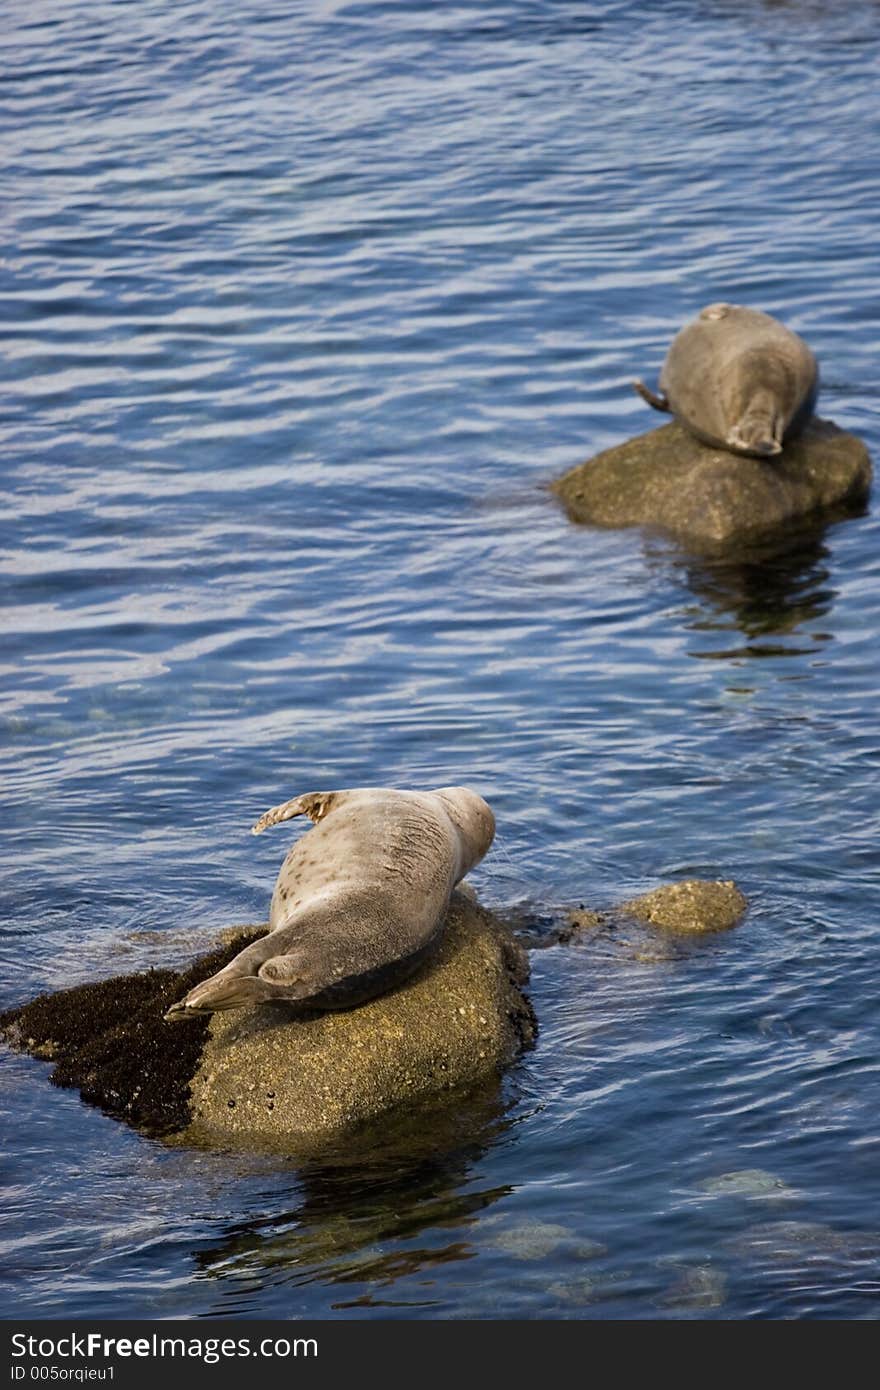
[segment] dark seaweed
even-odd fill
[[[209,1016],[166,1023],[163,1013],[193,987],[226,964],[243,948],[242,936],[233,942],[199,959],[183,971],[160,969],[112,978],[37,997],[29,1003],[0,1014],[0,1034],[13,1048],[56,1061],[50,1079],[55,1085],[78,1090],[83,1100],[157,1138],[184,1129],[190,1120],[190,1082],[196,1072],[207,1033]]]

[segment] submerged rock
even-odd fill
[[[799,1196],[798,1192],[772,1173],[761,1169],[744,1169],[729,1172],[703,1180],[698,1184],[699,1188],[710,1196],[731,1196],[769,1200],[786,1199]]]
[[[486,1242],[514,1258],[527,1261],[544,1259],[555,1250],[572,1239],[572,1233],[568,1228],[559,1224],[542,1222],[538,1220],[503,1226],[488,1238]]]
[[[724,1305],[727,1292],[727,1279],[724,1273],[706,1264],[682,1265],[675,1281],[667,1290],[660,1300],[663,1305],[684,1310],[717,1309]]]
[[[740,1256],[758,1259],[771,1264],[813,1263],[818,1260],[839,1257],[876,1259],[880,1240],[875,1232],[841,1231],[820,1223],[792,1220],[781,1220],[751,1226],[727,1242],[730,1249]]]
[[[584,1306],[593,1302],[603,1287],[602,1281],[594,1277],[582,1276],[565,1280],[556,1281],[548,1286],[547,1293],[560,1302],[576,1306]]]
[[[242,929],[225,945],[183,971],[157,970],[97,982],[39,998],[0,1016],[0,1033],[13,1047],[56,1062],[51,1081],[78,1089],[85,1100],[155,1136],[180,1135],[184,1141],[245,1145],[274,1141],[312,1152],[329,1140],[405,1106],[428,1105],[452,1091],[470,1089],[500,1072],[536,1034],[535,1016],[521,989],[528,977],[527,955],[504,927],[461,892],[452,898],[445,930],[430,961],[402,987],[349,1012],[301,1014],[289,1006],[266,1005],[167,1023],[163,1016],[174,1000],[222,967],[265,928]]]
[[[669,531],[698,548],[712,548],[733,538],[769,532],[796,518],[833,509],[854,509],[866,500],[873,474],[869,455],[862,441],[827,421],[814,418],[799,436],[786,443],[782,452],[772,459],[748,458],[702,444],[676,421],[639,435],[577,466],[552,485],[573,521],[605,527],[647,526]]]
[[[497,1248],[514,1258],[526,1261],[541,1260],[564,1246],[568,1256],[577,1261],[596,1259],[607,1254],[607,1247],[599,1242],[579,1237],[573,1230],[560,1224],[536,1220],[506,1221],[496,1214],[482,1222],[481,1233],[487,1246]]]

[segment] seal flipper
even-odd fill
[[[633,387],[639,396],[655,409],[665,413],[671,413],[671,407],[665,393],[657,394],[653,392],[640,380],[636,380],[632,382]]]
[[[339,795],[335,792],[313,792],[304,794],[269,810],[262,815],[252,828],[252,834],[258,835],[268,828],[301,815],[305,815],[314,823],[318,823],[329,811]]]
[[[275,955],[260,964],[253,956],[245,963],[240,955],[225,968],[193,988],[185,998],[171,1006],[164,1016],[166,1021],[173,1022],[184,1018],[264,1003],[295,1001],[314,993],[315,981],[309,978],[307,958],[301,951]],[[241,970],[257,967],[256,973],[229,973],[236,966]]]
[[[271,932],[249,944],[224,967],[193,987],[185,997],[166,1012],[165,1019],[171,1022],[188,1017],[268,1002],[279,997],[270,977],[262,977],[261,968],[265,962],[283,950],[278,933]],[[289,939],[282,930],[280,939]]]
[[[220,973],[195,987],[183,1000],[173,1004],[164,1016],[166,1021],[173,1022],[218,1011],[266,1002],[274,996],[270,985],[256,976],[224,976]]]
[[[742,416],[731,428],[725,441],[726,446],[734,451],[760,457],[773,457],[782,451],[781,428],[782,424],[774,395],[770,390],[761,390],[754,394]]]

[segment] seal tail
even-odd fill
[[[639,396],[655,409],[667,413],[671,413],[671,408],[665,393],[654,393],[640,380],[633,380],[632,385]]]
[[[282,822],[303,815],[307,816],[314,823],[318,823],[328,812],[334,804],[338,794],[334,792],[314,792],[304,794],[266,811],[257,821],[252,828],[252,833],[256,836],[265,830]]]
[[[775,404],[773,394],[768,391],[758,391],[751,399],[745,412],[727,434],[726,445],[736,451],[761,457],[773,457],[782,451],[782,422]]]
[[[278,996],[270,983],[255,975],[224,976],[222,971],[192,989],[184,999],[172,1005],[164,1016],[166,1021],[173,1022],[196,1016],[263,1003]]]
[[[185,1018],[276,1001],[296,1001],[313,992],[308,970],[308,963],[300,951],[274,955],[261,962],[259,956],[265,952],[267,938],[262,938],[259,953],[251,952],[246,961],[239,956],[228,966],[194,987],[183,1000],[173,1004],[163,1017],[171,1023]]]

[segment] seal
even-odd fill
[[[706,444],[743,455],[769,457],[779,454],[786,440],[796,435],[811,418],[818,392],[818,365],[806,342],[767,313],[741,306],[719,303],[708,306],[673,338],[660,374],[658,396],[639,381],[632,383],[637,391],[654,408],[672,413],[693,435]]]
[[[348,1008],[386,991],[411,974],[428,955],[442,929],[453,888],[483,857],[494,839],[494,816],[484,799],[465,787],[447,787],[428,792],[370,788],[307,793],[266,812],[253,827],[254,834],[303,814],[316,825],[292,847],[282,866],[271,898],[268,934],[244,948],[228,965],[194,988],[164,1016],[171,1021],[199,1014],[267,1002],[295,1002],[319,1011]]]

